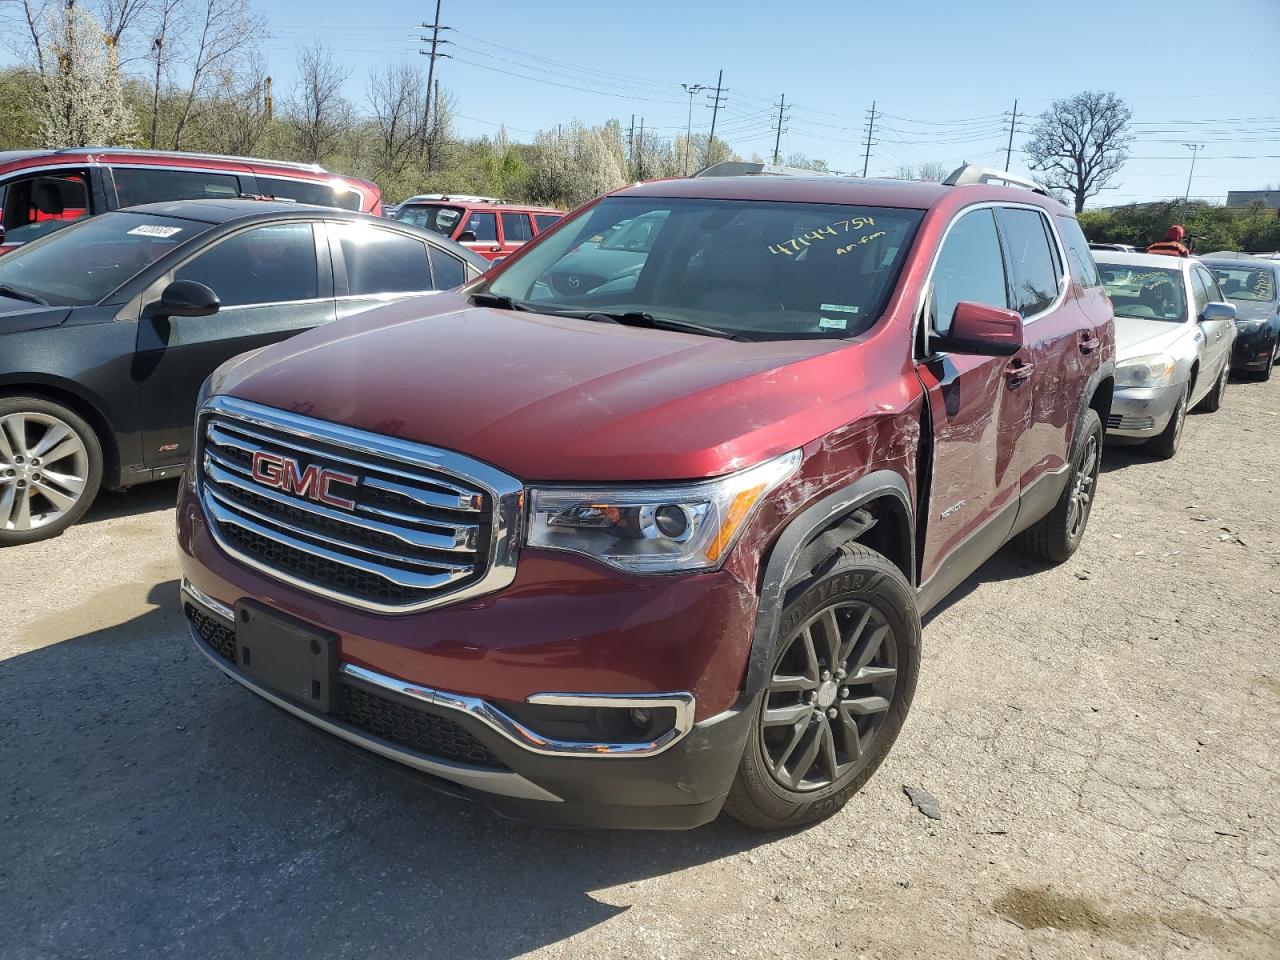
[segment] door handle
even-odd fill
[[[1081,353],[1086,354],[1094,352],[1100,345],[1100,339],[1085,331],[1081,331],[1078,345]]]
[[[501,246],[497,245],[493,245],[495,246],[491,246],[489,252],[501,252]]]
[[[1016,386],[1029,379],[1034,372],[1034,364],[1028,361],[1014,359],[1005,369],[1004,373],[1011,387]]]

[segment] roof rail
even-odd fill
[[[141,148],[98,146],[70,147],[59,148],[52,152],[60,154],[107,152],[134,155],[159,156],[169,157],[176,154],[197,159],[218,160],[262,165],[301,170],[317,173],[329,173],[326,169],[319,164],[250,157],[195,152],[154,150]]]
[[[1001,183],[1022,187],[1048,197],[1048,191],[1033,180],[993,168],[967,163],[953,171],[942,183],[949,186],[995,183]]]
[[[728,177],[754,175],[814,176],[832,176],[825,172],[760,162],[734,161],[723,161],[711,165],[695,173],[693,178],[716,177]]]
[[[452,201],[472,203],[483,203],[497,205],[501,205],[506,202],[498,198],[457,194],[424,194],[412,196],[401,202],[403,203],[430,201]]]

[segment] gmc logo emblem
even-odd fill
[[[303,470],[298,460],[262,451],[255,451],[252,460],[252,478],[264,486],[300,496],[317,502],[347,510],[354,510],[355,501],[332,494],[330,487],[335,482],[355,486],[358,482],[358,477],[344,472],[328,469],[312,464]]]

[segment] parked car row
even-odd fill
[[[1028,180],[966,165],[941,184],[788,175],[742,163],[729,172],[625,187],[570,214],[451,194],[414,196],[382,219],[326,207],[225,197],[93,213],[0,259],[0,545],[55,535],[82,514],[96,491],[184,471],[176,514],[184,609],[194,643],[223,674],[309,724],[517,815],[572,825],[689,828],[725,812],[759,829],[815,822],[839,810],[883,762],[906,718],[921,665],[921,618],[1006,542],[1050,564],[1067,560],[1081,544],[1097,494],[1105,433],[1172,457],[1191,406],[1218,407],[1232,362],[1258,373],[1261,352],[1275,359],[1276,275],[1270,262],[1230,255],[1180,258],[1090,249],[1073,214]]]

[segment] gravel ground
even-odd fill
[[[553,831],[502,820],[478,806],[442,796],[306,729],[222,678],[191,648],[178,610],[170,483],[103,497],[85,522],[58,540],[0,553],[5,610],[0,633],[0,958],[273,957],[710,957],[1021,958],[1280,957],[1280,649],[1280,417],[1280,378],[1268,384],[1232,384],[1221,413],[1190,417],[1181,454],[1162,465],[1121,449],[1108,450],[1099,500],[1081,552],[1052,570],[1003,551],[930,617],[917,701],[894,753],[864,792],[828,823],[788,836],[759,836],[722,821],[688,835]],[[912,807],[903,787],[924,788],[939,799],[939,821]]]

